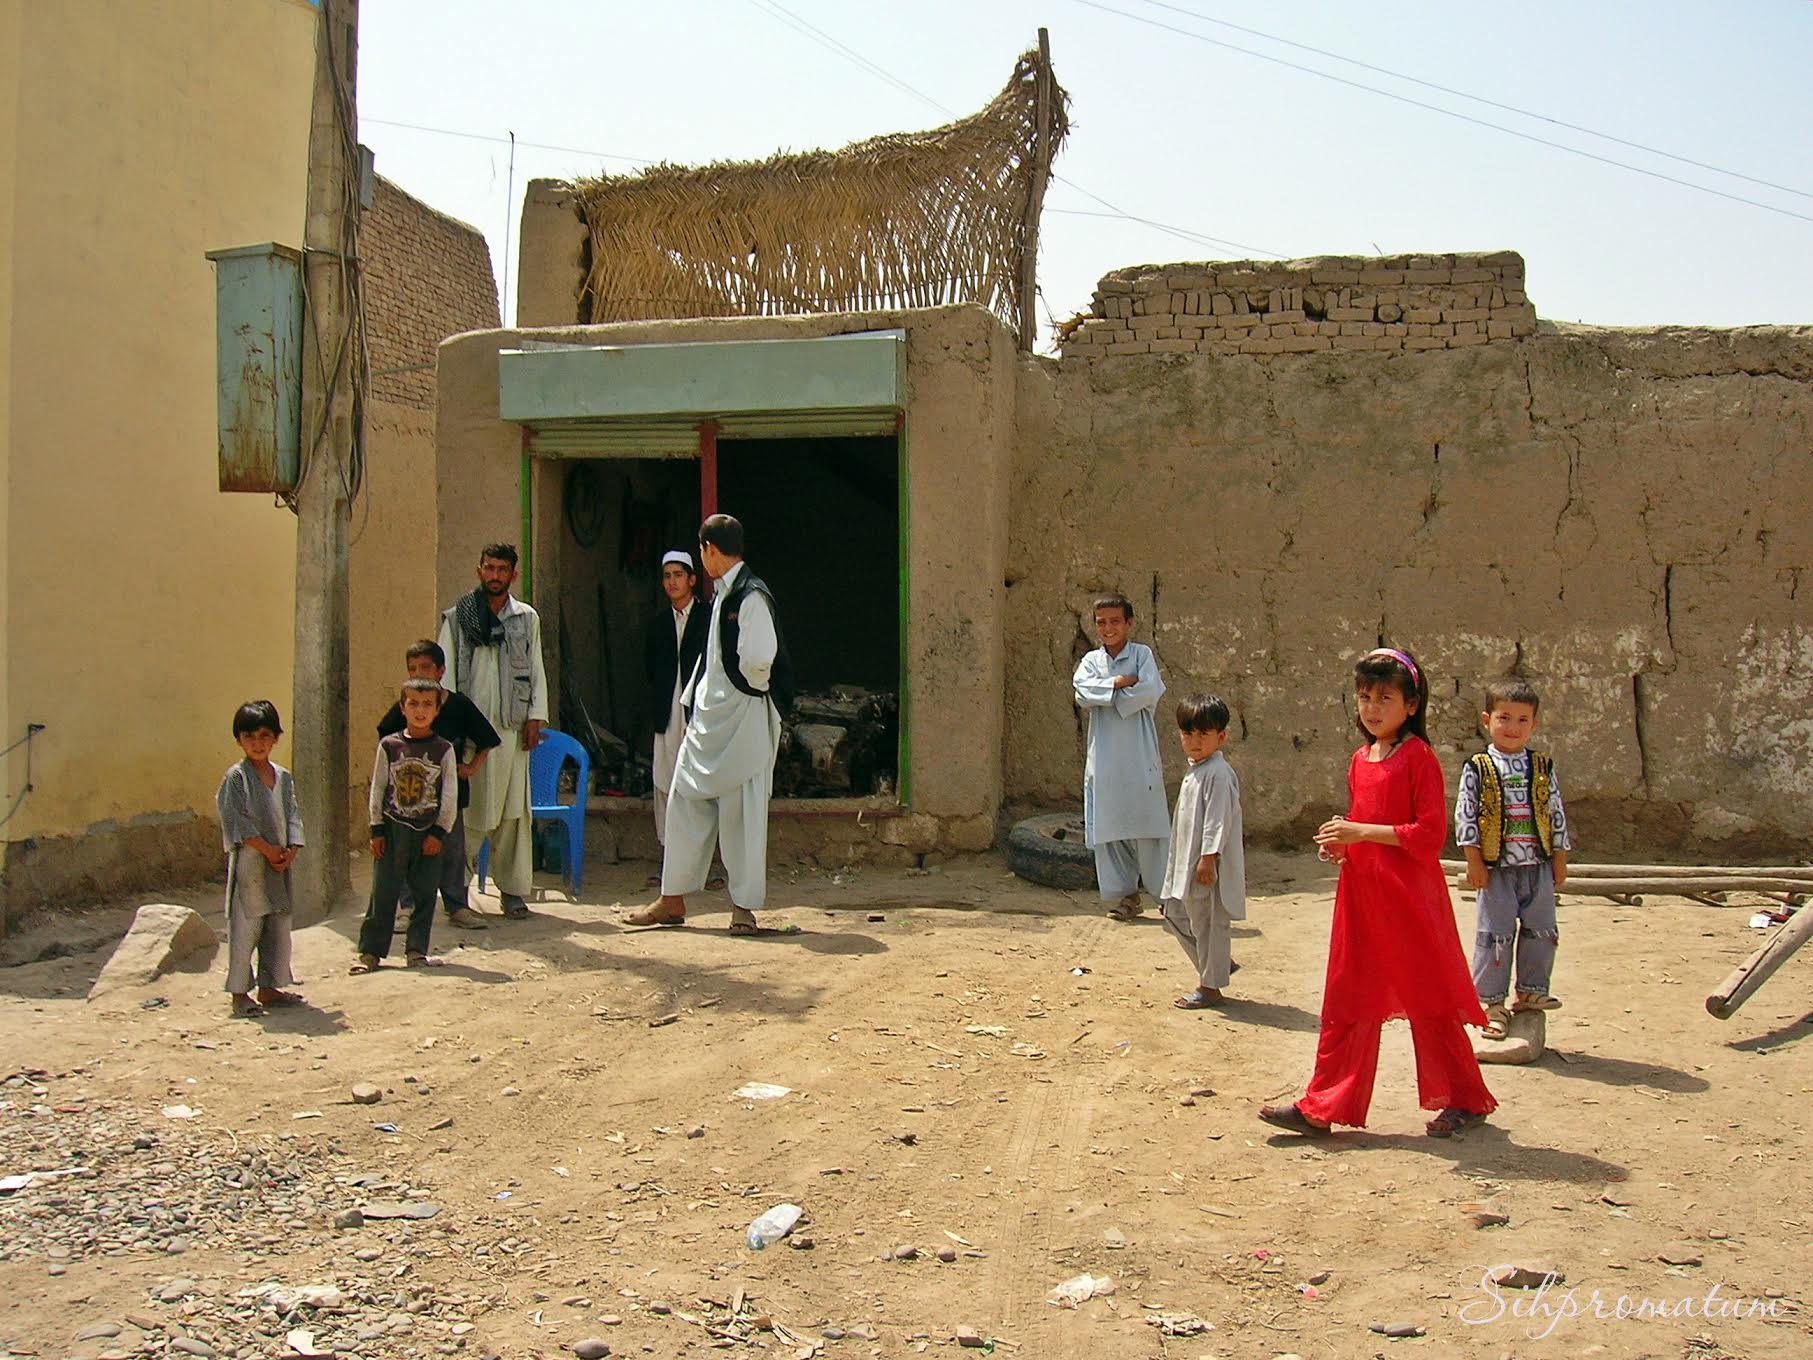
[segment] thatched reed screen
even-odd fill
[[[835,151],[777,155],[762,162],[653,167],[637,175],[582,180],[576,186],[590,238],[590,261],[580,313],[598,321],[874,310],[973,301],[988,307],[1018,332],[1032,312],[1026,245],[1035,241],[1047,165],[1067,131],[1066,97],[1034,50],[1019,58],[1012,78],[998,96],[977,114],[927,132],[885,135]]]

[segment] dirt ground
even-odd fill
[[[1812,959],[1795,959],[1729,1023],[1705,1014],[1703,995],[1762,939],[1744,912],[1658,898],[1637,909],[1566,897],[1549,1057],[1487,1074],[1502,1107],[1489,1125],[1446,1142],[1423,1135],[1405,1027],[1388,1027],[1371,1128],[1308,1144],[1257,1123],[1255,1108],[1298,1090],[1313,1053],[1333,879],[1311,856],[1254,855],[1233,1003],[1219,1014],[1174,1010],[1187,969],[1152,912],[1131,926],[1104,919],[1093,899],[1022,884],[989,855],[925,871],[779,872],[768,919],[799,931],[758,940],[728,937],[723,895],[700,898],[686,930],[626,931],[619,918],[644,897],[645,864],[591,865],[580,902],[543,879],[534,919],[473,934],[435,927],[448,967],[349,978],[351,915],[297,934],[297,962],[310,1007],[253,1022],[228,1018],[217,967],[91,1004],[83,998],[127,912],[40,923],[4,944],[9,957],[53,955],[0,973],[0,1175],[85,1162],[95,1175],[35,1184],[0,1200],[0,1356],[282,1355],[289,1327],[355,1335],[333,1312],[239,1296],[257,1284],[335,1285],[372,1320],[342,1354],[553,1356],[589,1337],[620,1355],[955,1356],[962,1327],[994,1353],[1030,1357],[1803,1357],[1813,1354],[1805,1281],[1813,1215],[1803,1098],[1813,1091]],[[745,1248],[749,1221],[784,1200],[803,1206],[809,1247]],[[1541,1294],[1483,1288],[1489,1267],[1522,1260],[1559,1268],[1566,1280]],[[333,1229],[333,1214],[377,1200],[432,1203],[436,1215]],[[1086,1273],[1113,1287],[1071,1311],[1046,1301],[1055,1285]],[[219,920],[216,886],[171,894]],[[1152,1319],[1193,1314],[1208,1330],[1173,1336]],[[738,1098],[749,1081],[791,1088],[777,1099]],[[380,1085],[379,1104],[351,1103],[354,1082]],[[1372,1326],[1424,1328],[1421,1338],[1391,1339]]]

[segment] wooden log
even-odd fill
[[[1633,894],[1669,895],[1692,899],[1696,894],[1746,892],[1761,894],[1778,893],[1789,894],[1800,891],[1794,881],[1768,878],[1728,879],[1723,880],[1634,878],[1628,879],[1593,878],[1576,879],[1570,874],[1560,892],[1582,896],[1617,897]],[[1457,890],[1468,891],[1464,874],[1454,874],[1453,883]]]
[[[1772,934],[1768,941],[1725,979],[1706,999],[1706,1010],[1716,1018],[1727,1019],[1797,950],[1813,935],[1813,908],[1802,908]]]
[[[1724,866],[1587,864],[1570,862],[1568,868],[1569,878],[1687,878],[1694,879],[1763,877],[1794,880],[1807,884],[1813,891],[1813,866]],[[1465,872],[1465,860],[1442,860],[1442,867],[1448,872]]]

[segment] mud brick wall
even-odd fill
[[[499,325],[498,294],[486,243],[479,230],[430,208],[381,176],[376,178],[373,205],[362,216],[360,245],[372,373],[371,400],[433,411],[436,389],[434,365],[438,343],[455,334]]]
[[[1253,261],[1133,266],[1103,276],[1094,295],[1090,315],[1060,339],[1061,353],[1070,358],[1175,353],[1274,355],[1334,351],[1459,349],[1533,335],[1537,318],[1525,292],[1524,261],[1515,251],[1490,253],[1316,258],[1281,263]]]

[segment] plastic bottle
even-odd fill
[[[803,1214],[801,1207],[790,1203],[783,1203],[770,1208],[751,1223],[746,1235],[746,1246],[752,1250],[761,1250],[790,1233]]]

